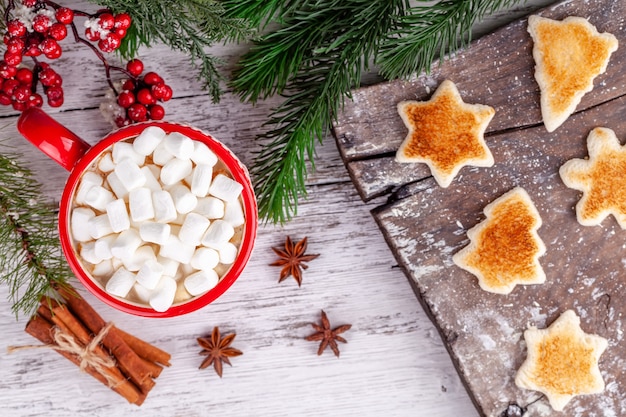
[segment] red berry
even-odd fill
[[[12,53],[8,51],[6,51],[4,55],[4,61],[8,64],[12,66],[16,66],[20,64],[22,60],[23,57],[21,53]]]
[[[129,124],[129,120],[123,117],[119,116],[114,120],[117,127],[122,127]]]
[[[36,93],[30,96],[27,102],[27,106],[30,107],[41,107],[43,104],[43,99],[41,95]]]
[[[25,46],[25,43],[23,39],[19,37],[12,37],[14,38],[10,38],[8,42],[5,42],[7,46],[7,51],[13,53],[22,53]]]
[[[153,94],[155,98],[163,101],[167,101],[171,99],[173,94],[172,88],[164,83],[157,83],[159,84],[152,85],[151,89]]]
[[[147,120],[147,110],[145,106],[143,105],[138,103],[134,103],[128,108],[127,113],[129,118],[133,121],[143,121]]]
[[[128,79],[123,83],[122,88],[124,90],[133,91],[135,88],[135,84],[132,79]]]
[[[38,0],[22,0],[22,4],[27,7],[31,8],[35,6],[38,2]]]
[[[48,99],[48,105],[52,107],[60,107],[63,103],[63,97],[62,97],[58,99]]]
[[[93,42],[100,40],[100,34],[98,31],[94,31],[90,28],[87,28],[85,31],[85,35],[87,38],[89,40]]]
[[[63,98],[63,89],[59,86],[53,86],[48,88],[47,88],[45,92],[47,97],[48,97],[48,101],[55,100],[62,100]]]
[[[47,31],[50,27],[52,23],[47,15],[41,14],[37,14],[33,19],[32,23],[33,29],[36,32],[42,33],[46,33]]]
[[[41,51],[43,52],[45,56],[51,59],[58,58],[61,54],[61,47],[55,39],[51,38],[46,38],[41,42],[40,47]]]
[[[112,52],[118,48],[121,44],[121,38],[114,33],[108,33],[106,37],[98,42],[98,47],[104,52]]]
[[[67,38],[66,37],[68,33],[66,26],[64,24],[56,22],[50,27],[49,32],[48,31],[49,36],[58,41],[63,40],[61,39]]]
[[[115,28],[112,30],[112,34],[113,33],[120,37],[120,39],[122,39],[126,36],[127,32],[127,30],[123,28]]]
[[[97,20],[99,27],[105,30],[110,30],[114,27],[115,21],[114,16],[110,13],[102,13]]]
[[[148,88],[143,88],[138,91],[136,95],[137,99],[138,102],[143,104],[146,105],[151,105],[156,103],[156,100]]]
[[[125,90],[120,93],[118,97],[118,103],[121,107],[126,108],[130,107],[134,102],[135,104],[135,98],[134,94],[130,91]]]
[[[31,95],[31,91],[29,87],[30,86],[21,85],[17,87],[16,87],[13,92],[14,99],[20,102],[26,102],[30,96]]]
[[[142,61],[138,59],[132,59],[127,63],[126,68],[128,72],[132,75],[136,77],[138,76],[143,72],[144,66]]]
[[[50,68],[45,68],[39,72],[39,79],[42,85],[46,87],[59,87],[62,83],[62,78],[55,71]]]
[[[156,105],[151,106],[149,110],[150,118],[154,120],[160,120],[164,118],[165,112],[164,108],[160,105],[156,104]]]
[[[21,84],[25,85],[29,85],[31,84],[33,79],[33,75],[32,71],[28,68],[19,68],[16,73],[15,77]]]
[[[17,20],[12,20],[7,23],[7,27],[8,33],[11,36],[16,37],[20,37],[26,35],[27,31],[26,27],[21,21]]]
[[[64,7],[62,7],[56,10],[55,16],[58,22],[67,25],[72,23],[74,17],[74,13],[71,9]]]
[[[13,78],[16,74],[18,69],[14,66],[9,65],[9,64],[4,61],[0,61],[0,77],[4,78],[5,79]]]
[[[115,16],[114,20],[115,22],[114,27],[126,30],[130,27],[132,21],[130,15],[126,13],[120,13],[116,15]]]
[[[164,82],[163,81],[163,79],[155,72],[147,72],[142,80],[148,85],[153,85]]]
[[[2,91],[8,95],[12,95],[14,90],[20,85],[19,81],[18,81],[14,79],[9,79],[4,82],[2,86]]]
[[[0,104],[3,105],[11,105],[12,101],[11,96],[4,92],[0,92]]]
[[[21,111],[25,110],[27,106],[26,106],[25,102],[16,101],[12,101],[12,107],[17,111]]]

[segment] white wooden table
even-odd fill
[[[83,294],[105,319],[171,353],[172,367],[165,369],[142,407],[132,406],[55,352],[29,351],[7,354],[6,346],[32,344],[37,342],[23,331],[27,317],[15,318],[11,312],[6,286],[0,287],[0,416],[206,416],[210,415],[247,416],[471,416],[478,415],[461,383],[433,325],[425,315],[402,271],[397,266],[368,210],[379,202],[363,203],[356,193],[331,137],[318,147],[317,170],[308,176],[308,199],[301,201],[297,217],[284,226],[263,225],[260,229],[255,249],[245,272],[221,298],[197,312],[173,319],[149,319],[132,316],[111,309],[83,290]],[[210,132],[229,146],[246,163],[250,163],[259,145],[253,141],[278,98],[250,106],[229,93],[216,105],[201,90],[186,56],[161,45],[140,53],[148,69],[157,71],[174,89],[174,99],[166,104],[167,120],[185,122]],[[64,55],[53,64],[64,80],[65,104],[59,109],[43,108],[93,145],[111,129],[97,110],[106,89],[103,69],[91,52],[69,40],[63,41]],[[22,160],[32,169],[50,199],[58,200],[68,173],[20,138],[15,127],[17,114],[8,107],[0,108],[0,140],[23,154]],[[309,252],[322,255],[310,263],[301,288],[290,278],[278,285],[279,268],[267,265],[276,259],[270,247],[280,246],[288,235],[297,240],[309,236]],[[210,369],[198,370],[202,358],[195,338],[209,335],[214,325],[226,333],[237,332],[233,346],[245,352],[225,368],[222,380]],[[328,350],[318,358],[316,343],[303,340],[313,332],[310,322],[318,322],[321,308],[327,312],[333,326],[351,323],[339,360]],[[513,10],[495,15],[476,28],[477,35],[553,1],[534,0]],[[226,59],[228,72],[247,46],[215,46],[210,52]],[[78,2],[62,2],[73,7],[94,10],[94,6]],[[363,81],[375,82],[375,74]]]

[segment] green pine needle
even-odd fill
[[[485,15],[512,4],[515,0],[460,0],[416,1],[412,7],[407,0],[365,1],[361,0],[269,0],[261,2],[252,0],[228,0],[223,3],[228,17],[245,19],[261,29],[273,21],[281,27],[259,38],[249,52],[242,57],[231,81],[232,88],[245,100],[253,102],[277,94],[286,96],[285,100],[272,114],[268,123],[270,131],[258,137],[265,142],[251,170],[259,203],[260,218],[281,224],[297,213],[297,199],[306,194],[307,161],[313,165],[316,142],[321,142],[351,89],[359,86],[361,73],[373,60],[381,69],[381,74],[388,79],[408,76],[430,69],[433,60],[466,44],[473,24]]]
[[[241,41],[250,36],[252,31],[248,23],[243,19],[226,16],[224,6],[217,0],[184,0],[180,1],[166,0],[91,0],[116,12],[126,12],[132,17],[132,24],[122,42],[119,52],[123,58],[129,59],[135,56],[140,46],[148,46],[160,42],[189,55],[192,63],[199,71],[198,78],[212,97],[213,102],[218,102],[222,93],[220,82],[225,80],[217,68],[223,63],[219,59],[206,53],[204,49],[218,42]]]
[[[30,317],[37,309],[42,296],[53,294],[53,285],[60,285],[69,289],[68,279],[72,276],[61,250],[57,230],[57,213],[54,207],[43,199],[40,185],[32,177],[30,171],[19,165],[17,156],[0,155],[0,271],[0,282],[8,286],[12,310],[17,317],[20,312]]]

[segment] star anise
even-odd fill
[[[306,237],[294,244],[288,235],[287,236],[284,249],[280,248],[272,248],[275,253],[280,257],[280,259],[270,264],[270,266],[281,266],[283,267],[280,273],[279,283],[286,279],[290,275],[294,277],[299,286],[301,286],[302,280],[302,270],[309,268],[305,263],[317,258],[320,254],[305,254],[307,247],[307,239]]]
[[[338,335],[348,330],[352,327],[351,324],[342,325],[331,330],[330,323],[325,312],[322,309],[321,314],[321,326],[315,323],[311,323],[313,327],[317,332],[305,338],[305,340],[312,341],[321,341],[318,350],[317,354],[321,355],[328,345],[330,346],[335,355],[339,358],[340,354],[337,343],[337,341],[347,344],[347,340]]]
[[[241,351],[230,346],[236,335],[235,333],[227,335],[222,338],[221,337],[218,327],[214,327],[210,338],[197,338],[197,342],[203,349],[199,354],[207,356],[200,365],[199,369],[203,369],[213,364],[216,373],[222,378],[222,362],[232,366],[229,359],[230,357],[234,357],[242,355]]]

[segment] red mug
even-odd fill
[[[17,128],[22,135],[39,149],[70,172],[60,201],[59,220],[59,235],[63,251],[70,267],[77,277],[87,289],[103,302],[117,309],[131,314],[148,317],[173,317],[192,312],[209,304],[225,292],[241,274],[251,255],[258,226],[258,212],[254,193],[247,169],[228,148],[208,134],[190,126],[162,121],[152,121],[130,125],[111,132],[93,147],[38,108],[29,108],[22,113],[18,120]],[[74,194],[82,176],[99,156],[117,142],[134,138],[148,126],[158,126],[167,133],[178,132],[192,139],[206,144],[230,171],[232,178],[243,186],[241,199],[245,220],[240,246],[236,259],[212,289],[205,293],[174,305],[164,312],[158,312],[151,308],[109,294],[83,267],[72,241],[70,226],[70,219]]]

